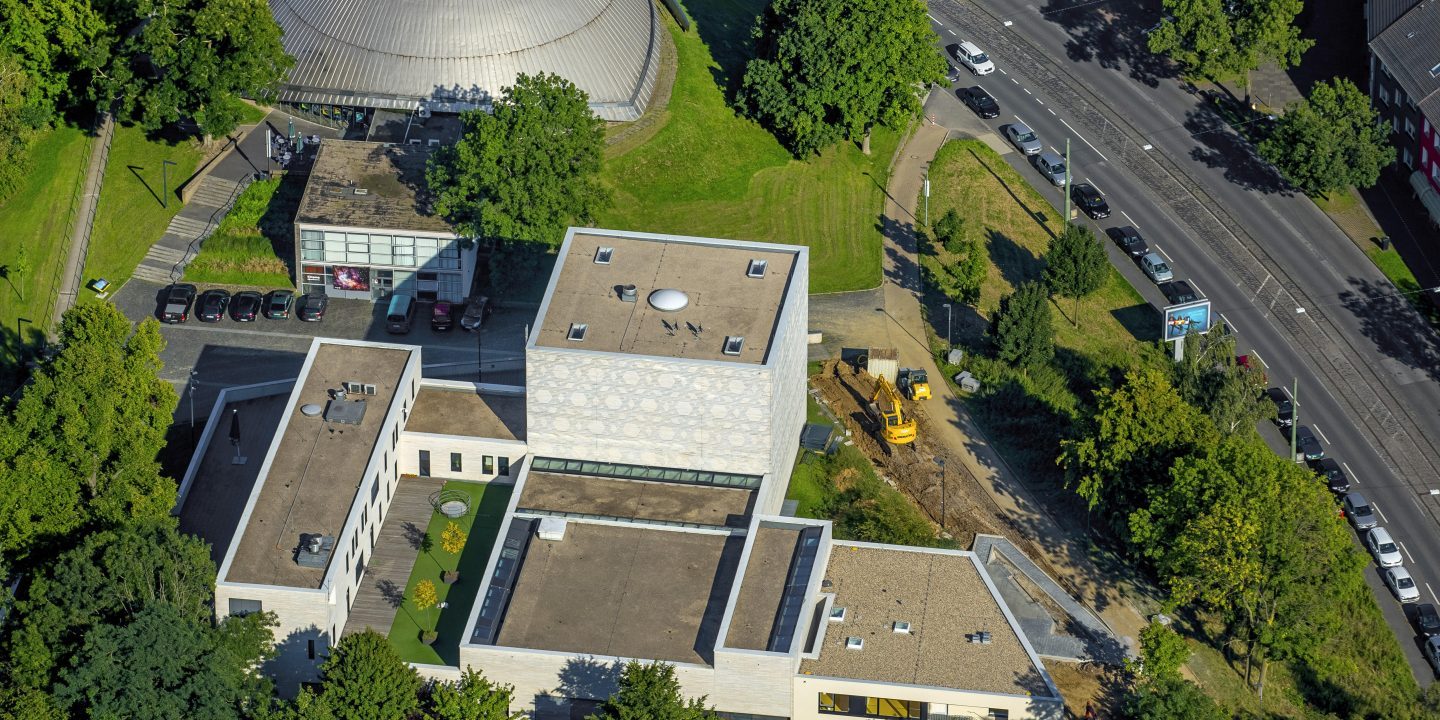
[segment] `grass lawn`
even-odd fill
[[[203,242],[200,254],[186,268],[185,279],[190,282],[268,287],[293,287],[293,275],[285,258],[293,257],[293,238],[292,223],[303,189],[303,177],[285,177],[254,182],[243,192],[215,232]]]
[[[84,275],[86,282],[103,276],[116,287],[129,277],[149,248],[165,231],[171,218],[183,208],[176,191],[180,184],[194,172],[201,156],[199,146],[194,141],[184,140],[174,144],[159,140],[150,140],[139,127],[118,126],[116,130],[109,157],[107,172],[100,197]],[[168,169],[169,208],[162,206],[161,197],[165,190],[162,175],[162,163],[166,159],[176,164]],[[81,293],[81,298],[94,297],[89,293]]]
[[[667,17],[667,26],[677,47],[678,65],[672,96],[659,128],[649,140],[635,147],[627,143],[608,151],[601,180],[614,191],[615,205],[597,219],[605,227],[805,245],[810,248],[810,291],[827,292],[875,287],[880,282],[881,236],[877,227],[889,163],[900,135],[884,128],[874,133],[870,157],[843,143],[816,157],[798,162],[760,125],[737,116],[727,102],[723,80],[736,74],[748,49],[748,31],[765,4],[764,0],[691,1],[689,9],[696,24],[691,33],[682,33]]]
[[[453,521],[437,512],[433,513],[426,530],[435,545],[429,553],[420,553],[405,588],[406,601],[397,611],[389,636],[390,642],[406,662],[458,665],[458,646],[474,602],[484,581],[483,574],[513,486],[454,481],[445,484],[443,491],[460,491],[470,496],[472,512],[465,517]],[[435,584],[439,601],[444,601],[453,590],[457,598],[443,611],[433,608],[421,613],[415,609],[410,599],[416,584],[423,579],[431,579]],[[455,522],[470,535],[459,557],[445,552],[441,546],[441,536],[449,522]],[[437,629],[439,638],[432,647],[420,642],[422,622],[425,629]],[[441,582],[441,572],[459,568],[459,581],[452,586]]]
[[[1357,192],[1352,187],[1345,190],[1329,194],[1321,198],[1312,198],[1316,205],[1331,218],[1370,259],[1393,284],[1414,304],[1419,304],[1419,297],[1416,293],[1420,287],[1417,279],[1396,250],[1381,250],[1373,239],[1382,235],[1383,231],[1378,227],[1362,205]]]
[[[4,286],[0,288],[0,322],[7,351],[14,349],[15,333],[19,333],[21,344],[30,344],[49,322],[46,312],[59,289],[58,282],[66,260],[71,201],[84,174],[86,139],[82,131],[72,127],[60,127],[38,136],[31,148],[31,169],[26,182],[9,201],[0,206],[0,228],[4,228],[4,240],[0,244],[0,265],[6,269]],[[29,264],[28,271],[20,272],[24,264]],[[19,262],[23,250],[24,262]]]

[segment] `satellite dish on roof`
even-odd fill
[[[688,294],[678,289],[659,289],[650,294],[648,300],[652,307],[663,312],[677,312],[687,307],[689,302]]]

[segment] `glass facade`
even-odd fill
[[[462,272],[462,250],[459,239],[397,234],[304,229],[300,234],[300,259],[302,263],[302,292],[365,291],[374,299],[382,299],[395,292],[410,294],[421,300],[463,301],[467,290]],[[334,280],[336,267],[370,269],[366,287],[337,285]],[[338,277],[352,277],[354,273],[342,273]]]
[[[918,720],[925,717],[925,704],[919,701],[823,693],[819,693],[818,708],[820,713],[873,718],[897,718],[909,720]]]
[[[536,457],[531,465],[534,470],[567,474],[597,476],[642,480],[655,480],[679,483],[757,489],[762,481],[762,476],[624,464],[560,459],[556,458]]]

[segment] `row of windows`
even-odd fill
[[[645,480],[654,480],[679,483],[710,485],[754,489],[759,487],[762,476],[635,465],[619,463],[598,462],[539,457],[534,459],[532,467],[536,470],[570,474]]]
[[[930,711],[926,703],[918,701],[823,693],[819,694],[818,709],[820,713],[875,718],[900,718],[908,720],[937,720],[945,716]],[[989,708],[985,716],[989,720],[1008,720],[1009,716],[1008,711],[1004,709]],[[942,712],[946,707],[942,705],[937,708]],[[966,717],[973,717],[967,713]]]
[[[364,244],[380,246],[448,247],[458,247],[458,240],[450,238],[395,236],[388,235],[363,233],[347,233],[332,231],[304,230],[301,234],[302,243],[322,241],[328,246],[339,244]]]
[[[510,475],[510,459],[505,456],[482,455],[481,460],[481,475],[499,475],[506,476]],[[431,453],[427,450],[418,450],[418,475],[422,477],[430,477],[432,472],[431,463]],[[450,456],[450,471],[456,473],[463,472],[463,454],[452,452]]]

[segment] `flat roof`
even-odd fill
[[[651,356],[764,364],[799,252],[725,240],[706,241],[658,236],[632,237],[577,230],[572,233],[551,284],[535,345]],[[652,293],[665,289],[683,291],[687,303],[678,311],[662,311],[651,304]],[[743,337],[738,356],[724,353],[727,337]],[[752,259],[766,262],[762,278],[747,277]],[[637,302],[621,301],[619,287],[635,285]],[[586,325],[583,341],[568,340],[573,325]],[[602,247],[612,250],[606,263],[595,262]]]
[[[762,651],[767,650],[784,592],[789,570],[800,536],[801,527],[760,525],[745,568],[725,644],[729,647]]]
[[[538,472],[531,469],[516,508],[623,518],[717,526],[744,527],[752,509],[755,492],[745,489],[683,484],[656,481],[619,479]]]
[[[1044,671],[1027,651],[969,553],[912,550],[834,542],[825,572],[835,594],[834,607],[845,607],[845,620],[828,624],[818,659],[802,661],[801,672],[810,675],[1020,695],[1053,696]],[[990,632],[990,644],[971,643],[971,634]],[[864,646],[857,651],[846,647],[847,637],[861,637]],[[896,620],[910,623],[909,634],[893,632]]]
[[[297,382],[290,418],[282,418],[283,432],[248,519],[224,581],[319,589],[327,569],[301,567],[294,561],[301,533],[340,536],[384,420],[413,350],[401,348],[321,343],[315,348],[308,371]],[[302,406],[312,404],[327,407],[329,391],[340,388],[346,380],[376,385],[376,395],[361,396],[368,407],[359,425],[341,424],[303,415]],[[251,446],[251,463],[261,462],[259,448]]]
[[[407,230],[454,235],[454,229],[431,210],[425,182],[425,172],[430,150],[416,146],[390,146],[380,143],[327,139],[322,142],[309,176],[295,219],[295,223],[397,230]]]
[[[525,436],[525,397],[478,393],[473,390],[427,386],[422,385],[404,428],[408,432],[415,432],[466,436],[508,440],[523,440]]]
[[[606,656],[650,659],[708,665],[744,541],[742,536],[718,533],[654,529],[571,521],[561,542],[531,538],[498,637],[498,645]]]

